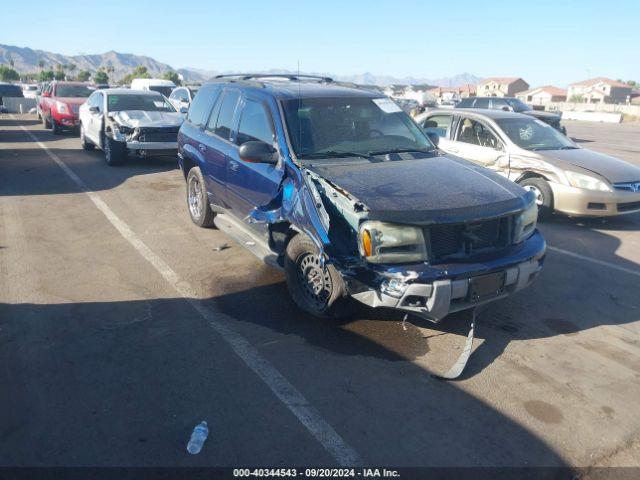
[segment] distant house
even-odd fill
[[[467,84],[466,85],[455,87],[435,87],[427,91],[433,99],[444,101],[458,100],[476,95],[476,85]]]
[[[529,84],[519,77],[491,77],[482,80],[477,86],[477,96],[513,97],[518,93],[525,91],[529,89]]]
[[[391,84],[386,87],[383,92],[386,96],[391,97],[400,97],[404,92],[407,87],[406,85]]]
[[[567,90],[562,89],[551,85],[543,86],[532,89],[516,94],[516,97],[528,104],[537,105],[545,105],[551,102],[564,102],[567,98]]]
[[[630,98],[632,91],[632,87],[624,83],[603,77],[599,77],[586,80],[569,85],[567,95],[569,101],[579,103],[626,103]]]

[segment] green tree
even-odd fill
[[[582,103],[583,101],[583,96],[579,94],[578,95],[574,95],[569,98],[569,102],[574,103]]]
[[[39,73],[38,77],[40,82],[50,81],[54,79],[54,72],[51,70],[43,70]]]
[[[148,71],[146,67],[142,66],[138,66],[129,74],[125,76],[122,80],[122,84],[130,84],[133,79],[138,78],[152,78]]]
[[[57,69],[54,74],[55,81],[56,80],[65,80],[66,75],[64,71],[61,69]]]
[[[172,81],[173,83],[177,85],[181,85],[181,81],[177,72],[172,71],[168,71],[163,74],[162,78],[168,80]]]
[[[109,78],[107,74],[104,70],[99,70],[94,74],[93,78],[94,82],[98,84],[107,84],[109,80]]]
[[[38,61],[38,65],[41,70],[44,68],[45,63],[43,59],[39,59]]]
[[[77,77],[76,77],[78,81],[86,82],[87,81],[91,78],[91,72],[90,72],[86,70],[80,70],[78,73]]]
[[[16,81],[20,79],[20,76],[18,72],[12,68],[8,67],[4,65],[0,65],[0,80],[5,81]]]

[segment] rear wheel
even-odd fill
[[[80,126],[80,136],[82,148],[87,151],[94,150],[95,146],[91,141],[86,138],[84,128],[82,124]]]
[[[192,167],[187,176],[187,196],[188,208],[191,219],[195,224],[201,227],[206,228],[212,227],[214,223],[215,212],[212,210],[208,200],[204,179],[199,167]]]
[[[535,200],[539,210],[539,219],[545,219],[549,217],[553,211],[554,200],[551,188],[545,179],[538,177],[532,177],[519,182],[520,185],[527,190],[533,192],[535,196]]]
[[[347,296],[344,281],[334,265],[321,265],[318,249],[308,236],[299,233],[291,240],[287,246],[285,258],[285,271],[287,286],[293,300],[301,309],[315,316],[325,318],[339,318],[347,315],[353,311],[353,301]]]
[[[105,157],[105,162],[110,166],[114,166],[121,165],[124,161],[126,157],[126,146],[123,142],[119,142],[103,134],[102,145]]]

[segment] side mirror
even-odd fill
[[[509,106],[505,106],[507,105],[501,107],[502,112],[503,111],[507,111],[508,112],[512,111],[512,108]]]
[[[182,114],[187,114],[188,112],[188,106],[182,106],[181,108],[180,106],[179,112]]]
[[[277,162],[276,150],[270,145],[264,142],[258,141],[249,141],[242,144],[239,149],[239,155],[242,160],[246,162],[259,163],[276,164]]]
[[[428,131],[430,132],[425,132],[427,136],[431,141],[434,145],[438,146],[439,140],[440,137],[434,132]]]
[[[42,95],[42,97],[48,98],[52,96],[51,95],[49,92],[43,92]]]
[[[89,109],[90,112],[93,113],[98,113],[100,112],[100,108],[96,106],[90,106]]]

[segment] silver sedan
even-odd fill
[[[461,109],[453,111],[436,110],[417,116],[416,121],[441,150],[461,157],[502,174],[526,188],[534,192],[542,215],[555,211],[574,216],[611,216],[640,211],[640,168],[617,158],[582,148],[542,121],[518,113],[489,110],[472,110]]]

